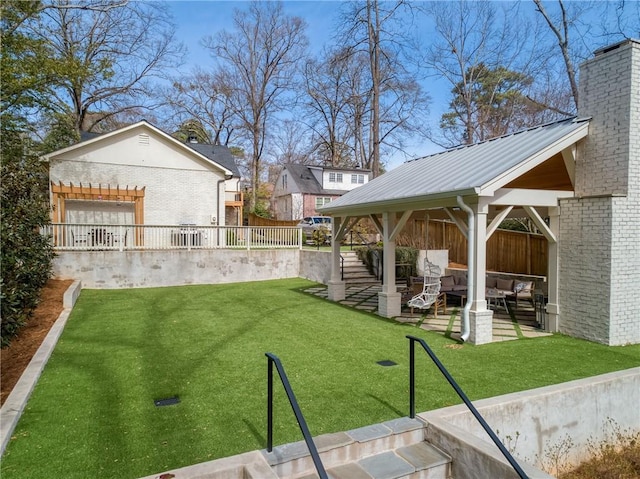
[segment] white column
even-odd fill
[[[331,277],[328,283],[328,300],[339,301],[344,300],[346,296],[346,288],[345,283],[342,279],[341,271],[340,252],[340,240],[335,233],[341,228],[343,218],[339,217],[333,217],[333,226],[331,244]]]
[[[552,241],[548,239],[548,272],[547,276],[548,288],[548,301],[546,306],[547,318],[545,328],[548,331],[555,332],[559,331],[560,310],[558,300],[558,281],[559,273],[558,250],[558,245],[557,241]],[[549,228],[557,240],[559,238],[560,212],[559,207],[548,209],[549,221]]]
[[[473,291],[469,291],[472,301],[471,309],[469,315],[470,331],[469,342],[478,345],[492,342],[492,325],[493,311],[487,309],[487,304],[485,295],[486,281],[486,255],[487,223],[488,205],[475,204],[477,205],[469,205],[474,211],[474,226],[475,234],[473,238],[468,238],[468,241],[473,241],[474,257],[474,263],[473,268],[469,268],[469,271],[473,270]]]
[[[401,315],[401,294],[396,292],[395,261],[395,240],[390,239],[396,223],[395,213],[384,212],[382,216],[383,236],[383,287],[378,297],[378,314],[389,318]]]

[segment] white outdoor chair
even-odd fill
[[[425,257],[424,268],[423,288],[421,292],[410,299],[407,303],[410,308],[426,309],[430,308],[436,301],[440,293],[441,282],[440,279],[440,268],[436,265],[430,262]]]

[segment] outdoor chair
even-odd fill
[[[425,257],[423,284],[422,291],[410,299],[406,304],[411,308],[413,314],[413,308],[424,309],[430,308],[437,300],[440,293],[441,282],[440,281],[440,268],[436,265],[430,262]]]

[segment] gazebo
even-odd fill
[[[468,289],[467,302],[462,314],[462,339],[477,344],[492,342],[492,313],[487,307],[485,295],[486,260],[486,242],[502,221],[509,216],[528,216],[547,239],[549,246],[548,277],[547,330],[556,331],[558,323],[558,258],[559,200],[574,197],[576,151],[578,143],[588,135],[589,118],[570,118],[468,146],[463,146],[407,162],[323,207],[322,212],[333,216],[332,260],[329,299],[339,301],[345,298],[345,284],[340,275],[340,243],[346,233],[360,218],[367,217],[373,221],[383,240],[383,286],[378,298],[378,313],[385,317],[400,316],[401,294],[396,290],[395,271],[395,239],[411,215],[419,211],[435,215],[445,215],[455,222],[468,241]]]

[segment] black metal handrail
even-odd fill
[[[268,359],[268,395],[267,399],[268,403],[267,412],[267,451],[271,452],[273,448],[273,365],[275,364],[276,368],[301,431],[304,439],[306,443],[320,479],[328,479],[327,475],[312,437],[310,433],[303,415],[294,394],[283,366],[279,358],[271,353],[265,353]]]
[[[453,378],[426,343],[423,339],[409,335],[405,336],[410,340],[410,356],[409,360],[410,364],[409,380],[410,398],[410,417],[415,419],[415,360],[414,343],[418,341],[438,368],[483,428],[487,433],[516,472],[521,479],[528,479],[528,477],[517,462],[505,447],[500,440]]]

